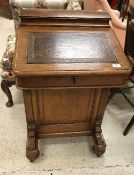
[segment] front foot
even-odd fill
[[[27,142],[26,149],[26,157],[31,161],[29,162],[33,162],[36,158],[37,159],[39,155],[38,144],[38,138],[36,132],[36,127],[34,123],[28,123],[28,128],[27,126],[28,132]]]
[[[97,144],[94,143],[93,148],[93,150],[98,157],[99,157],[105,153],[106,149],[106,144],[99,144],[101,145]]]
[[[13,100],[11,99],[7,102],[6,103],[7,108],[8,107],[12,107],[13,105]]]
[[[96,121],[94,131],[94,133],[92,137],[93,141],[94,144],[93,149],[97,156],[99,157],[105,153],[106,149],[106,144],[102,133],[101,124],[103,122],[99,121]]]
[[[26,156],[30,161],[31,162],[32,162],[38,158],[39,154],[39,150],[38,149],[34,150],[32,150],[26,149]]]
[[[1,87],[3,91],[6,95],[8,99],[7,103],[6,104],[7,107],[9,107],[13,106],[13,102],[11,93],[9,87],[12,87],[10,86],[15,85],[15,80],[10,81],[6,80],[2,80],[1,85]]]

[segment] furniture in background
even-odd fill
[[[12,19],[12,14],[11,9],[9,4],[9,0],[0,0],[0,16],[10,19]]]
[[[120,19],[121,17],[123,22],[125,17],[126,17],[129,3],[129,0],[107,0],[112,9],[115,9],[119,11],[120,13]]]
[[[129,0],[125,0],[122,2],[124,2],[122,6],[123,6],[121,9],[121,16],[123,22],[125,18],[128,14],[126,13],[128,12]]]
[[[14,34],[13,36],[10,35],[7,40],[7,44],[6,49],[4,53],[3,57],[1,61],[2,68],[3,70],[1,74],[2,78],[1,87],[3,91],[7,96],[8,98],[8,102],[7,100],[6,106],[9,107],[13,105],[13,102],[11,93],[9,89],[12,85],[15,85],[15,78],[12,72],[12,63],[14,51],[15,42],[15,38]],[[0,0],[0,16],[10,19],[12,19],[12,14],[11,9],[9,4],[9,0]]]
[[[126,55],[127,55],[132,67],[132,72],[128,78],[129,80],[133,85],[127,87],[128,89],[130,88],[134,88],[134,0],[131,0],[129,5],[128,16],[127,28],[126,33],[125,51]],[[125,129],[123,134],[126,136],[128,133],[130,129],[134,124],[134,115],[132,118]],[[127,99],[126,97],[127,100],[134,109],[134,102],[132,102],[126,95]]]
[[[126,136],[130,130],[131,128],[134,124],[134,115],[132,118],[125,129],[123,133],[124,136]]]
[[[113,96],[117,93],[119,93],[123,95],[123,96],[132,107],[133,109],[134,107],[134,103],[130,96],[129,98],[128,95],[127,97],[126,90],[128,90],[134,88],[134,0],[131,0],[129,5],[128,16],[127,25],[125,41],[125,46],[124,51],[129,61],[132,68],[132,71],[128,77],[128,81],[127,86],[124,87],[111,89],[111,93],[109,97],[109,100],[111,100]],[[125,130],[124,129],[123,135],[127,135],[130,129],[134,123],[134,118],[133,116],[129,123]]]
[[[92,136],[94,146],[94,150],[97,156],[101,156],[106,150],[106,144],[102,132],[101,126],[110,88],[124,85],[126,82],[126,78],[130,72],[130,66],[126,57],[116,37],[109,24],[110,17],[107,13],[101,12],[93,12],[77,11],[73,12],[65,11],[47,11],[35,9],[36,10],[22,10],[20,13],[21,22],[19,28],[18,26],[16,49],[14,60],[14,67],[13,67],[16,78],[17,87],[23,90],[24,100],[27,122],[27,138],[26,155],[29,160],[33,161],[39,156],[38,139],[49,137],[66,136],[88,135]]]
[[[11,86],[16,84],[16,79],[12,70],[12,66],[14,54],[15,44],[16,39],[15,35],[9,35],[7,40],[6,49],[1,61],[1,66],[3,70],[1,74],[2,79],[1,83],[1,87],[3,91],[6,95],[8,99],[7,103],[6,101],[6,106],[9,107],[11,107],[13,104],[12,96],[10,91],[9,88],[10,86],[11,88]]]

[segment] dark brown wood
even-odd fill
[[[7,100],[6,106],[9,107],[13,106],[13,102],[11,93],[9,87],[12,87],[10,86],[15,85],[16,81],[15,83],[15,79],[14,81],[6,80],[2,80],[1,85],[1,87],[3,91],[6,95],[8,98],[8,102]]]
[[[35,9],[36,10],[31,9],[21,10],[19,18],[21,19],[20,21],[20,25],[31,25],[48,26],[65,26],[69,25],[74,26],[79,26],[81,25],[86,26],[97,25],[109,26],[109,23],[110,17],[107,13],[103,12],[90,12],[92,13],[85,11],[75,11],[55,10],[55,11]]]
[[[9,5],[9,0],[1,0],[0,3],[0,4],[4,6],[4,5],[7,6]]]
[[[61,33],[57,32],[49,33],[35,33],[35,32],[29,34],[28,45],[27,54],[28,52],[27,59],[27,63],[30,64],[41,64],[68,63],[117,63],[116,57],[111,46],[111,44],[107,37],[105,33],[91,33],[87,32],[83,33],[71,32],[65,32]],[[101,49],[101,54],[100,52]]]
[[[29,8],[25,9],[22,9],[19,14],[19,16],[21,19],[21,20],[25,19],[29,19],[28,20],[33,18],[37,18],[39,20],[41,18],[43,18],[45,21],[46,17],[48,19],[54,20],[53,19],[63,20],[61,19],[67,20],[68,18],[70,22],[73,18],[74,19],[77,21],[78,19],[93,21],[91,20],[96,20],[100,19],[100,21],[107,21],[111,19],[109,15],[105,12],[91,12],[83,10],[81,11],[73,11],[57,10],[59,11],[55,10],[51,10],[47,9],[48,10],[40,9],[34,9]],[[30,22],[29,20],[28,22]]]
[[[12,14],[9,3],[9,0],[1,0],[0,3],[0,16],[10,19],[12,19]]]
[[[52,12],[47,11],[47,13],[43,12],[37,18],[40,22],[40,17],[44,20],[43,25],[40,25],[34,21],[34,24],[31,28],[31,18],[25,20],[28,21],[19,27],[17,36],[16,51],[14,65],[14,72],[17,78],[17,87],[23,90],[26,115],[28,127],[27,156],[31,162],[39,156],[38,145],[38,139],[49,137],[66,136],[89,135],[93,137],[94,150],[98,157],[106,151],[106,144],[103,136],[101,127],[104,113],[109,94],[109,88],[121,86],[125,84],[127,75],[130,73],[131,69],[127,60],[113,32],[108,23],[108,18],[106,16],[96,25],[94,20],[95,18],[99,19],[99,13],[86,13],[86,25],[85,24],[85,16],[83,16],[83,12],[78,14],[67,12],[67,18],[65,12],[61,14],[57,12],[57,21],[55,16],[52,17]],[[44,25],[48,20],[45,15],[50,16],[49,21],[51,25]],[[76,22],[76,26],[72,25],[72,19]],[[28,16],[29,12],[25,12],[25,16]],[[104,25],[104,21],[107,21],[107,25]]]
[[[47,76],[47,74],[44,78],[43,76],[39,77],[28,77],[22,78],[24,77],[18,77],[17,82],[17,86],[22,89],[29,89],[27,88],[34,89],[39,89],[43,88],[46,89],[51,87],[54,88],[64,88],[62,87],[70,88],[68,87],[74,88],[79,87],[86,88],[90,86],[90,87],[94,88],[101,87],[105,88],[106,87],[113,87],[122,86],[122,84],[125,84],[126,80],[126,78],[122,75],[104,75],[100,73],[99,75],[95,75],[87,76],[87,73],[91,74],[90,73],[92,72],[82,72],[80,77],[79,72],[74,73],[74,75],[69,74],[67,77],[66,73],[65,71],[65,76]],[[124,73],[123,71],[122,74]],[[63,73],[64,75],[64,72]],[[85,75],[82,75],[83,74]]]
[[[132,13],[131,15],[129,11],[128,14],[128,18],[127,27],[126,34],[125,47],[125,51],[126,55],[127,55],[133,58],[134,61],[134,48],[133,50],[134,46],[134,41],[133,43],[134,39],[133,40],[134,36],[134,22],[132,17]]]
[[[18,33],[18,38],[19,36],[25,39],[21,40],[18,40],[18,44],[17,42],[18,48],[18,53],[20,53],[20,57],[16,60],[15,64],[15,68],[14,72],[20,77],[21,76],[32,76],[34,73],[34,77],[37,76],[52,75],[56,76],[57,75],[79,75],[79,73],[87,75],[92,74],[93,76],[96,75],[107,75],[107,71],[110,75],[122,75],[122,78],[127,72],[128,74],[128,68],[129,64],[124,53],[123,54],[122,49],[115,36],[115,35],[111,29],[103,26],[103,27],[94,26],[90,27],[78,27],[76,31],[76,27],[70,27],[66,26],[62,27],[54,27],[45,26],[47,27],[39,26],[33,26],[32,28],[29,26],[23,26],[19,28]],[[88,63],[71,63],[68,67],[68,64],[46,64],[46,66],[43,65],[45,64],[25,64],[27,61],[27,53],[28,52],[23,52],[23,48],[26,51],[27,49],[27,33],[30,32],[34,32],[32,31],[41,32],[54,32],[52,31],[59,32],[63,32],[75,31],[79,32],[83,31],[84,33],[87,32],[105,32],[112,45],[115,54],[118,59],[118,63],[120,67],[116,67],[116,64],[115,66],[111,63],[102,63],[103,67],[101,65],[101,70],[100,68],[100,64]],[[81,71],[84,70],[86,71]]]

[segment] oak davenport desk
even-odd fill
[[[39,156],[38,143],[38,139],[49,137],[70,136],[87,135],[92,136],[93,140],[95,153],[99,156],[105,152],[106,146],[102,133],[101,127],[103,116],[106,106],[110,88],[125,85],[126,78],[130,71],[130,68],[127,60],[114,34],[109,25],[109,16],[105,13],[89,13],[84,11],[80,12],[50,11],[42,11],[36,10],[27,11],[27,10],[20,13],[21,22],[18,31],[17,36],[16,51],[14,65],[14,72],[17,78],[17,87],[23,90],[26,116],[27,122],[27,140],[26,155],[30,161],[34,161]]]

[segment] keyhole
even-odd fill
[[[71,80],[74,85],[76,82],[76,78],[74,77],[72,77]]]

